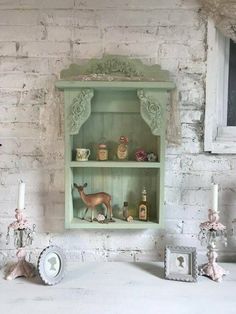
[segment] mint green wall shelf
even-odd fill
[[[176,87],[171,81],[117,81],[70,80],[56,81],[56,87],[64,91],[65,125],[65,227],[71,229],[77,228],[102,229],[138,229],[157,228],[163,225],[164,173],[165,147],[166,105],[169,99],[169,92]],[[89,183],[84,193],[108,192],[112,197],[113,216],[116,222],[104,224],[82,220],[83,215],[86,207],[81,200],[78,191],[72,187],[74,183],[80,184]],[[151,206],[149,222],[143,222],[135,219],[131,224],[119,218],[122,211],[123,202],[127,200],[134,217],[140,200],[143,186],[147,189],[148,200]],[[121,134],[129,137],[129,156],[128,161],[120,161],[116,159],[116,150]],[[158,155],[158,160],[154,162],[136,162],[135,157],[135,150],[142,147],[145,151],[152,151]],[[102,140],[106,141],[109,151],[109,161],[96,161],[97,146]],[[75,151],[77,147],[89,148],[92,152],[89,161],[83,162],[75,161]],[[98,207],[94,214],[104,211],[102,207]]]

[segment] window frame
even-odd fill
[[[229,56],[230,46],[230,39],[226,38],[215,26],[213,21],[210,17],[208,20],[207,44],[208,48],[207,55],[206,91],[205,125],[204,140],[204,151],[219,154],[236,154],[236,127],[232,126],[227,126],[228,91]]]

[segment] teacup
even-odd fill
[[[88,161],[88,157],[90,156],[90,149],[82,148],[77,148],[76,151],[76,161]]]

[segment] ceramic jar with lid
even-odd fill
[[[99,144],[97,154],[97,159],[101,161],[105,161],[108,160],[108,149],[106,144],[102,143],[103,144]]]

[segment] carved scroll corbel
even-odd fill
[[[94,94],[94,93],[93,89],[81,89],[79,92],[78,96],[73,99],[70,110],[70,126],[69,124],[70,129],[70,133],[71,135],[78,134],[81,127],[89,117],[91,113],[91,100]]]
[[[162,111],[162,107],[160,103],[158,101],[146,96],[144,90],[137,90],[137,95],[140,100],[140,112],[143,119],[147,124],[150,128],[153,135],[160,135],[162,131],[162,118],[163,114]]]

